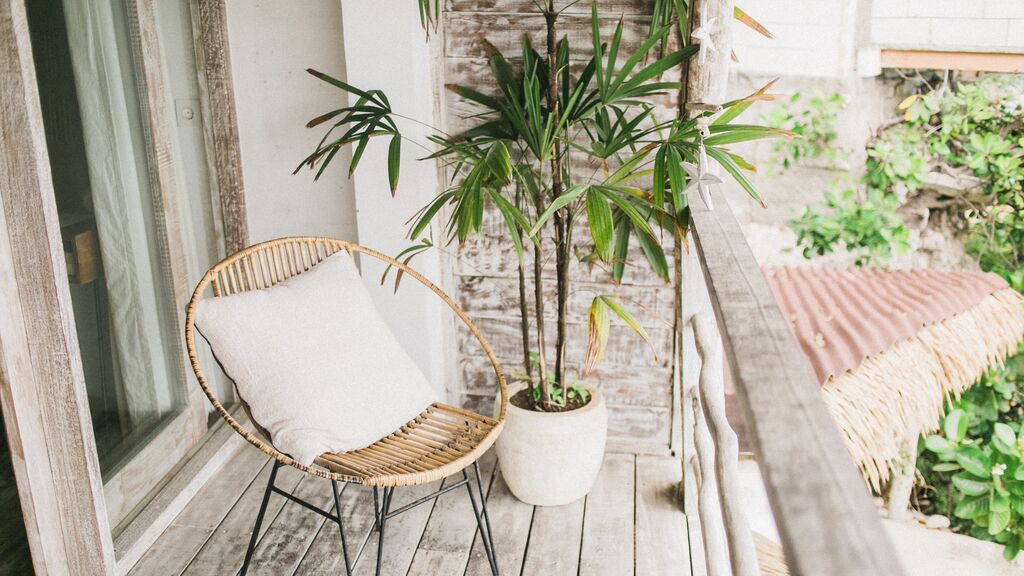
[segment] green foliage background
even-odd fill
[[[943,84],[938,89],[911,96],[900,104],[904,120],[883,131],[868,144],[864,175],[859,186],[825,194],[824,205],[810,207],[789,223],[806,258],[829,253],[841,247],[855,254],[857,265],[883,261],[895,252],[907,250],[907,232],[897,210],[910,197],[920,192],[929,172],[936,169],[975,177],[980,185],[944,207],[966,232],[965,248],[984,270],[999,274],[1018,292],[1024,289],[1024,76],[991,76],[972,83]],[[1024,353],[1023,349],[1003,366],[992,369],[948,407],[940,433],[922,439],[918,461],[919,475],[914,503],[923,513],[948,515],[954,531],[1005,544],[1005,556],[1012,560],[1024,545]],[[839,113],[820,103],[840,100],[818,97],[794,117],[795,99],[765,118],[771,125],[787,127],[806,136],[798,148],[791,142],[778,143],[786,167],[796,160],[821,156],[836,138],[833,123]]]

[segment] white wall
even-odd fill
[[[763,37],[738,22],[734,22],[734,50],[739,60],[735,67],[736,72],[751,74],[842,78],[856,72],[856,48],[873,49],[877,60],[877,48],[980,52],[1024,52],[1024,0],[741,0],[740,7],[770,30],[776,36],[772,40]],[[858,35],[864,45],[857,47]],[[878,73],[867,66],[868,74]]]
[[[875,0],[873,4],[872,31],[872,40],[882,48],[925,48],[931,50],[981,51],[1000,51],[1019,52],[1024,51],[1024,0]]]
[[[345,60],[340,6],[336,0],[306,0],[299,5],[288,0],[230,0],[226,3],[229,45],[238,118],[242,165],[251,242],[256,242],[288,235],[326,235],[351,240],[357,239],[356,210],[352,183],[347,179],[348,153],[339,154],[318,183],[307,170],[292,176],[293,169],[315,148],[322,131],[304,128],[307,121],[323,112],[345,105],[342,93],[307,74],[305,68],[313,68],[344,78]]]
[[[416,2],[409,0],[334,0],[342,6],[347,82],[364,89],[380,89],[386,92],[394,112],[434,126],[440,126],[435,105],[434,55],[420,25]],[[354,179],[360,243],[393,256],[412,243],[406,236],[408,219],[440,192],[436,162],[416,160],[426,155],[426,150],[408,142],[403,143],[400,180],[395,198],[391,195],[387,175],[387,148],[390,138],[380,138],[368,145]],[[371,285],[375,302],[403,346],[439,390],[444,389],[454,372],[453,317],[443,302],[411,279],[403,280],[399,294],[393,295],[391,285],[382,286],[377,282],[384,268],[379,262],[363,260],[363,276]],[[441,258],[436,249],[413,260],[413,267],[435,283],[443,284]],[[399,127],[408,139],[430,147],[426,137],[431,131],[419,124],[397,118]]]
[[[307,170],[292,176],[295,166],[314,149],[324,130],[304,128],[308,119],[347,104],[345,94],[305,73],[312,67],[361,87],[384,89],[397,112],[432,122],[433,98],[429,48],[419,24],[416,3],[408,0],[367,1],[309,0],[298,3],[286,0],[227,0],[228,32],[251,243],[286,235],[325,235],[351,240],[392,256],[410,244],[404,237],[406,220],[438,192],[435,163],[415,161],[424,151],[406,146],[398,197],[392,200],[386,176],[387,139],[369,144],[354,179],[347,178],[351,150],[339,154],[318,183]],[[440,391],[452,370],[445,350],[446,331],[452,324],[442,302],[408,278],[397,296],[378,283],[384,266],[364,257],[360,266],[379,310],[402,345]],[[432,253],[413,262],[416,268],[434,281],[441,277],[439,255]],[[409,136],[424,142],[425,133],[414,125],[405,125]]]
[[[734,66],[736,72],[784,76],[842,77],[852,69],[854,33],[857,0],[740,0],[737,4],[752,17],[763,24],[776,37],[769,40],[743,24],[734,21],[733,40],[735,53],[739,61]]]

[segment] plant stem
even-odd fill
[[[673,234],[673,341],[672,374],[681,392],[682,386],[682,372],[684,363],[683,344],[683,239],[676,228]],[[687,117],[686,104],[688,96],[688,75],[690,59],[686,59],[679,67],[681,78],[677,107],[677,119],[681,121]],[[687,36],[691,28],[691,16],[694,10],[690,9],[686,14],[677,14],[678,19],[686,18],[686,22],[681,22],[675,29],[676,38],[680,48],[686,45]],[[668,198],[668,209],[677,219],[680,215],[675,212],[673,199]],[[687,229],[689,225],[684,225],[682,229]]]
[[[521,330],[523,349],[524,370],[528,377],[532,377],[532,364],[530,357],[529,316],[527,302],[525,262],[519,258],[517,270],[518,274],[518,290],[521,325]],[[521,186],[517,180],[516,185],[515,201],[516,207],[522,211],[523,207],[522,193]],[[517,232],[521,246],[523,237],[521,228]]]
[[[567,206],[557,211],[554,215],[556,262],[557,318],[555,376],[557,381],[563,388],[563,400],[566,382],[565,373],[565,352],[567,341],[567,300],[569,284],[568,271],[569,256],[568,243],[568,224],[571,208]],[[549,2],[549,9],[545,12],[548,71],[548,92],[547,97],[551,124],[558,125],[560,119],[560,110],[557,59],[557,45],[556,22],[558,15],[554,10],[553,2]],[[550,165],[551,169],[551,188],[552,198],[558,198],[563,192],[563,159],[561,142],[557,137],[553,143]]]
[[[539,237],[534,244],[534,289],[537,342],[538,366],[539,373],[538,378],[541,394],[541,406],[548,406],[551,402],[551,394],[550,385],[547,379],[547,369],[544,330],[544,309],[542,273],[543,269],[543,239]],[[539,215],[543,212],[543,191],[538,191],[534,198],[536,211]]]

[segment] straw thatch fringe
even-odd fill
[[[1002,362],[1014,351],[1024,335],[1024,298],[1011,288],[1004,288],[991,294],[972,308],[924,328],[915,336],[895,344],[885,351],[868,356],[859,367],[829,379],[823,387],[823,396],[836,423],[844,433],[852,456],[861,467],[868,483],[877,493],[890,476],[889,465],[899,456],[900,440],[913,432],[928,433],[938,429],[945,400],[959,397],[962,391],[978,380],[989,368]]]
[[[760,571],[763,576],[789,576],[788,568],[785,561],[783,549],[779,544],[772,540],[755,531],[753,532]]]

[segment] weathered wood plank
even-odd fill
[[[465,489],[461,489],[440,498],[435,505],[408,572],[408,576],[461,576],[465,573],[474,539],[478,537],[478,530],[469,496]],[[497,461],[492,450],[484,455],[480,462],[483,485],[487,490]],[[445,482],[462,480],[461,474],[457,474]],[[476,492],[475,476],[470,470],[470,479]]]
[[[623,576],[634,573],[634,547],[629,545],[634,539],[635,487],[635,457],[630,454],[607,454],[595,486],[587,496],[579,571],[579,576]]]
[[[347,544],[349,548],[350,560],[355,562],[360,550],[369,537],[376,536],[371,532],[374,522],[372,489],[358,484],[348,484],[341,495],[342,513]],[[325,522],[295,571],[295,576],[332,576],[344,573],[344,559],[339,531],[334,524]],[[364,554],[358,562],[374,562],[375,559]]]
[[[545,574],[576,574],[579,566],[581,541],[584,517],[585,497],[567,505],[550,507],[538,506],[535,510],[525,557],[522,567],[522,575]]]
[[[470,237],[459,247],[453,273],[460,276],[492,276],[517,279],[517,258],[506,237],[507,227],[496,210],[485,210],[482,233]],[[636,242],[632,240],[627,254],[628,262],[620,286],[649,286],[670,289],[670,284],[652,272]],[[600,265],[591,266],[574,259],[569,270],[576,282],[595,282],[609,287],[613,286],[608,268]],[[547,260],[542,274],[544,278],[554,278],[554,266]],[[585,229],[585,219],[580,224]],[[531,268],[533,261],[527,258]],[[546,247],[552,246],[546,242]]]
[[[230,574],[237,572],[241,567],[270,472],[272,464],[268,462],[242,495],[199,552],[182,573],[191,575]],[[293,490],[305,474],[297,469],[285,465],[279,470],[276,485],[284,490]],[[278,495],[272,495],[260,533],[265,534],[285,503],[286,499]]]
[[[501,474],[499,465],[494,474],[494,478],[488,494],[488,512],[490,517],[500,574],[509,576],[518,575],[522,567],[529,533],[535,507],[518,500],[510,491]],[[465,576],[492,576],[481,539],[475,538]]]
[[[202,528],[214,529],[222,522],[236,502],[269,462],[269,457],[246,442],[215,476],[200,489],[196,495],[173,521],[172,524]]]
[[[642,286],[626,284],[610,286],[608,280],[592,281],[582,278],[572,283],[577,292],[569,296],[568,305],[571,309],[568,320],[579,323],[585,322],[593,298],[598,294],[613,294],[622,299],[624,306],[632,310],[643,326],[652,328],[665,327],[671,323],[673,301],[671,288],[663,283]],[[460,276],[460,300],[465,311],[474,318],[497,317],[518,317],[518,278],[513,276],[504,277]],[[545,287],[545,299],[554,299],[555,289]],[[613,326],[626,326],[616,317],[613,321]],[[532,316],[534,308],[532,300],[528,303],[528,311]],[[648,348],[641,340],[639,345]]]
[[[0,394],[5,426],[35,568],[41,573],[101,574],[114,572],[115,562],[109,524],[104,511],[102,481],[91,428],[84,377],[75,331],[34,66],[25,5],[22,0],[0,1],[0,127],[0,192]]]
[[[276,576],[293,572],[325,522],[325,518],[293,502],[287,502],[260,541],[252,559],[249,574],[258,575]],[[322,478],[306,475],[293,492],[295,496],[323,509],[332,510],[334,505],[330,481]]]
[[[637,575],[685,574],[690,567],[689,544],[687,537],[687,518],[683,512],[678,496],[679,484],[682,479],[680,461],[675,458],[641,456],[636,458],[636,508],[635,547]]]
[[[453,12],[446,15],[445,58],[485,58],[482,39],[486,39],[508,58],[522,53],[521,38],[528,33],[535,48],[544,46],[546,26],[543,16],[535,12],[523,14]],[[589,13],[581,14],[563,14],[557,21],[557,34],[568,38],[570,49],[570,60],[589,60],[593,52],[591,18]],[[648,17],[640,15],[625,15],[620,53],[627,54],[636,50],[646,37]],[[619,21],[619,15],[611,16],[599,16],[602,39],[610,39]]]
[[[668,356],[671,350],[671,329],[663,326],[651,326],[647,331],[651,340],[650,346],[627,327],[617,327],[609,332],[607,345],[601,362],[622,367],[633,366],[667,366]],[[507,318],[478,318],[473,321],[485,336],[499,358],[513,359],[522,357],[521,351],[522,345],[516,316]],[[585,357],[587,338],[587,324],[573,322],[568,325],[569,334],[567,348],[567,357],[581,359]],[[479,346],[474,346],[467,335],[471,335],[468,330],[460,328],[458,335],[460,354],[479,354]]]
[[[209,529],[172,524],[162,533],[159,541],[150,548],[129,572],[129,576],[165,576],[169,574],[179,574],[206,542],[214,531]]]
[[[667,367],[657,366],[620,366],[601,362],[587,379],[598,384],[609,405],[638,407],[667,408],[672,407],[672,396],[670,372]],[[496,383],[494,374],[489,361],[484,355],[477,356],[461,356],[458,360],[458,369],[461,376],[459,391],[469,394],[492,396],[496,394]],[[521,358],[498,358],[502,365],[507,371],[519,371],[523,370]]]
[[[233,459],[200,489],[168,527],[146,551],[130,572],[131,576],[154,576],[181,573],[221,522],[267,462],[268,458],[265,454],[246,445],[241,447]]]
[[[724,195],[716,190],[712,196],[716,209],[711,211],[697,198],[692,204],[691,216],[698,252],[701,258],[730,367],[779,527],[791,573],[799,575],[827,575],[844,576],[903,573],[891,542],[885,536],[863,480],[854,465],[820,395],[819,388],[767,284]]]
[[[428,502],[386,521],[382,574],[406,574],[411,564],[418,543],[422,536],[434,504]],[[441,482],[435,482],[429,484],[406,488],[396,488],[391,509],[393,510],[439,489]],[[369,539],[363,555],[353,572],[357,576],[366,576],[374,574],[379,542],[378,535],[375,531]],[[451,493],[441,497],[446,498],[458,497]]]
[[[224,0],[191,0],[192,23],[202,108],[206,152],[212,189],[220,200],[221,215],[226,253],[232,253],[245,247],[249,242],[249,236],[236,111],[229,50],[226,9]]]
[[[193,452],[184,464],[180,466],[152,498],[121,527],[120,533],[113,539],[119,569],[131,568],[156,545],[162,534],[189,506],[202,489],[218,477],[225,467],[233,471],[237,470],[247,475],[242,482],[236,482],[234,498],[227,499],[220,507],[211,507],[212,511],[219,511],[215,518],[220,521],[251,479],[259,470],[266,458],[264,454],[250,446],[224,422],[214,423],[198,449]],[[241,407],[237,406],[233,409],[238,413],[242,413]]]
[[[449,12],[482,12],[487,11],[513,13],[536,13],[537,9],[532,0],[447,0],[445,10]],[[602,12],[610,14],[650,14],[652,3],[646,0],[608,0],[600,2]],[[571,14],[590,14],[590,4],[586,2],[571,2],[571,0],[559,0],[555,5],[555,9]]]

